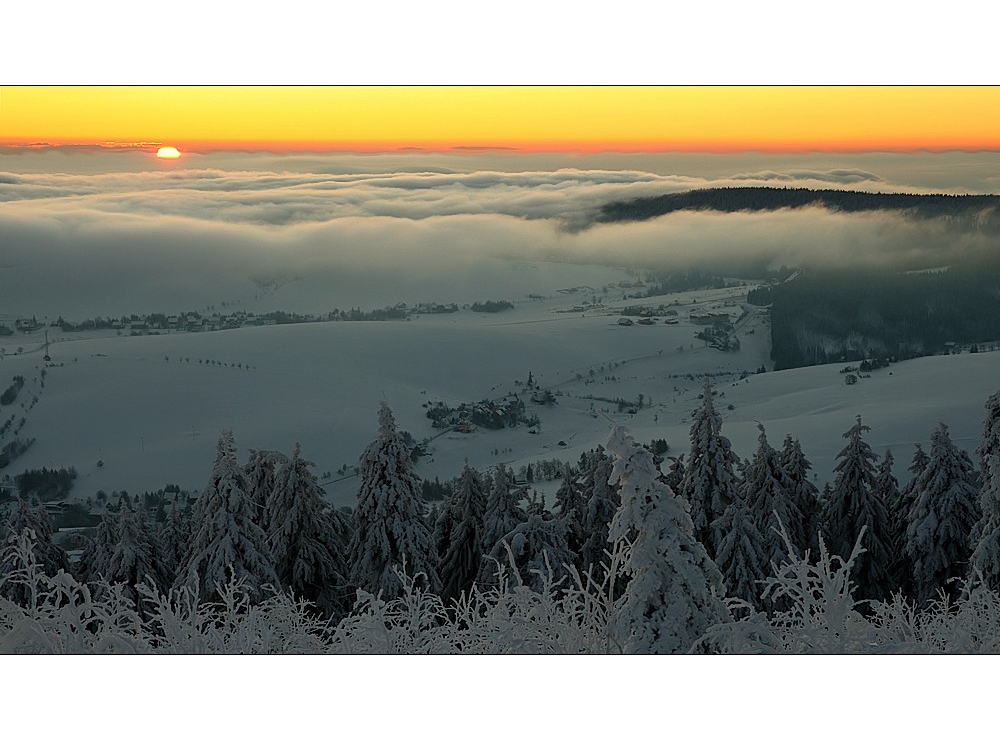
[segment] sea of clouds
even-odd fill
[[[500,268],[513,262],[551,262],[665,269],[701,266],[734,273],[780,263],[931,266],[992,245],[994,237],[941,221],[916,220],[897,213],[842,214],[814,208],[758,214],[676,213],[646,222],[594,225],[593,220],[603,203],[707,187],[765,186],[857,189],[886,192],[994,192],[997,157],[964,155],[772,156],[675,155],[529,156],[503,153],[358,155],[190,154],[175,162],[157,161],[148,152],[50,149],[0,152],[0,285],[7,313],[87,316],[149,311],[197,310],[210,303],[249,296],[263,285],[285,285],[322,276],[315,312],[358,305],[370,309],[397,300],[463,301],[488,289],[492,274],[498,282],[488,298],[511,298],[513,274]]]

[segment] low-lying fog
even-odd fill
[[[842,214],[813,209],[755,214],[677,213],[642,223],[589,225],[595,211],[605,202],[706,187],[761,185],[905,192],[996,192],[998,154],[822,155],[522,155],[497,153],[361,155],[188,154],[174,162],[159,161],[146,151],[44,150],[0,151],[0,287],[5,313],[81,319],[99,315],[196,310],[273,291],[276,307],[320,313],[336,308],[376,308],[395,301],[459,302],[524,296],[536,287],[526,263],[550,261],[658,268],[698,265],[733,274],[766,264],[863,264],[907,267],[946,263],[994,245],[997,237],[974,229],[959,229],[945,221],[911,220],[899,213]]]

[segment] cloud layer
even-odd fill
[[[464,301],[480,297],[508,297],[518,280],[508,269],[512,261],[552,261],[665,269],[700,265],[735,274],[761,264],[790,263],[932,266],[990,247],[996,240],[987,232],[959,229],[945,222],[911,221],[898,214],[835,214],[813,209],[757,214],[677,213],[645,223],[601,225],[578,231],[602,203],[696,188],[761,184],[922,192],[924,186],[891,182],[874,170],[856,166],[817,169],[808,160],[795,167],[734,170],[726,176],[661,174],[633,167],[583,169],[578,167],[514,170],[503,156],[469,160],[473,165],[502,163],[504,167],[456,169],[456,158],[355,158],[345,165],[343,158],[248,156],[192,159],[203,167],[142,169],[121,154],[78,160],[55,172],[50,153],[0,158],[0,230],[4,235],[0,287],[12,311],[77,314],[196,309],[219,300],[252,298],[265,282],[313,288],[313,311],[362,305],[370,308],[392,300]]]

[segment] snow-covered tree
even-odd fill
[[[623,570],[630,578],[623,596],[616,601],[608,626],[610,634],[626,653],[675,653],[688,651],[710,626],[730,620],[729,611],[722,600],[724,589],[722,576],[702,544],[696,539],[687,501],[675,495],[668,486],[658,481],[651,452],[637,445],[627,429],[616,425],[607,443],[607,449],[618,456],[610,479],[620,487],[622,502],[610,525],[610,538],[624,554]]]
[[[719,545],[715,560],[723,578],[727,597],[741,599],[749,604],[756,610],[760,610],[762,605],[761,598],[765,580],[771,572],[770,564],[763,557],[763,540],[751,513],[739,493],[727,508],[723,515],[714,521],[712,526],[718,531]]]
[[[803,532],[788,532],[792,540],[815,555],[819,552],[819,533],[822,528],[822,507],[820,503],[818,488],[808,479],[812,464],[804,455],[799,440],[786,434],[779,457],[779,463],[785,472],[789,482],[789,497],[802,514]]]
[[[482,532],[482,545],[484,554],[488,554],[499,540],[512,531],[521,523],[527,520],[527,514],[519,504],[522,494],[513,484],[511,472],[502,464],[495,468],[489,491]]]
[[[684,453],[677,456],[672,456],[667,459],[670,461],[667,472],[664,477],[666,483],[673,490],[678,492],[682,490],[683,481],[686,470],[686,465],[684,459]]]
[[[566,463],[564,467],[561,484],[555,495],[555,517],[567,520],[568,548],[579,555],[586,539],[583,527],[587,509],[587,499],[579,476],[575,474],[571,465]]]
[[[487,503],[486,485],[478,471],[466,463],[455,492],[448,502],[445,514],[456,522],[449,532],[449,539],[438,568],[442,584],[441,596],[445,602],[456,599],[471,587],[479,571],[482,555],[482,539],[483,519]]]
[[[548,573],[554,581],[566,579],[575,562],[576,556],[569,548],[567,540],[567,521],[563,519],[545,518],[538,514],[528,514],[526,519],[499,540],[482,560],[476,582],[487,588],[496,587],[500,581],[500,569],[510,570],[513,555],[513,566],[519,579],[533,590],[540,592],[544,589]]]
[[[281,452],[255,449],[250,451],[248,463],[243,467],[247,480],[247,491],[252,505],[251,510],[255,521],[265,533],[270,529],[269,514],[267,506],[276,485],[278,472],[282,467],[288,463],[288,458]]]
[[[804,531],[802,524],[802,513],[792,500],[790,493],[791,483],[780,463],[778,453],[768,442],[764,428],[761,424],[758,449],[747,468],[740,486],[740,494],[747,506],[762,538],[764,563],[777,564],[788,559],[787,546],[780,532],[779,519],[786,532],[800,533]],[[800,540],[793,540],[792,545],[801,554],[805,543]]]
[[[905,517],[902,521],[903,526],[897,529],[896,512],[900,506],[901,493],[898,481],[893,473],[894,459],[891,449],[887,449],[877,469],[873,485],[873,493],[876,498],[884,503],[887,513],[887,527],[886,542],[889,552],[888,582],[892,592],[900,591],[902,587],[897,578],[900,565],[900,554],[905,548]]]
[[[192,513],[192,534],[184,560],[174,584],[188,587],[204,601],[212,601],[218,598],[218,593],[233,577],[242,581],[255,600],[266,597],[265,587],[278,588],[278,579],[273,566],[263,530],[256,524],[253,507],[247,490],[248,486],[244,469],[238,464],[236,446],[232,431],[226,430],[221,434],[217,447],[217,455],[209,481],[195,502]]]
[[[908,470],[912,477],[900,488],[899,495],[889,510],[890,526],[896,537],[893,561],[890,570],[890,580],[895,590],[901,591],[903,595],[912,598],[914,594],[913,565],[907,549],[907,532],[909,524],[909,515],[915,503],[917,494],[917,484],[921,475],[929,463],[929,456],[922,448],[921,444],[917,443]]]
[[[124,500],[120,504],[117,518],[117,530],[113,549],[106,568],[102,574],[107,583],[120,583],[124,585],[124,594],[135,603],[139,615],[145,615],[146,609],[137,586],[145,585],[162,591],[170,586],[170,575],[167,571],[157,542],[150,527],[145,507],[139,503],[134,511]]]
[[[832,495],[825,503],[824,519],[830,552],[847,561],[863,528],[867,528],[861,545],[866,549],[855,562],[852,576],[861,598],[881,601],[887,596],[890,588],[891,540],[888,512],[884,503],[874,492],[876,478],[875,463],[876,457],[862,435],[871,429],[858,416],[855,425],[843,435],[848,441],[846,446],[838,453]]]
[[[102,512],[101,519],[96,528],[93,539],[89,539],[83,550],[78,570],[80,579],[84,583],[96,583],[107,571],[114,550],[118,527],[118,512],[109,507]]]
[[[978,491],[972,482],[975,474],[967,457],[962,455],[950,439],[947,426],[941,423],[931,436],[931,447],[927,466],[918,478],[915,488],[916,499],[909,513],[907,533],[907,553],[913,563],[914,595],[919,605],[927,604],[941,590],[953,597],[959,592],[959,585],[953,580],[965,576],[974,543],[970,542],[970,533],[979,518]]]
[[[296,596],[314,603],[320,611],[329,616],[346,610],[353,595],[348,585],[347,549],[349,542],[349,531],[344,517],[325,503],[319,483],[309,468],[315,464],[302,458],[300,445],[296,442],[291,458],[277,469],[273,488],[266,505],[269,525],[266,539],[280,584]]]
[[[431,535],[426,523],[420,483],[413,470],[413,463],[386,402],[382,401],[378,415],[379,435],[364,451],[360,458],[360,489],[354,515],[355,528],[350,549],[352,554],[351,582],[359,588],[376,595],[381,592],[384,598],[392,598],[401,593],[402,583],[394,571],[398,569],[417,577],[419,587],[438,592],[440,585]]]
[[[42,505],[30,503],[25,499],[18,497],[17,502],[9,514],[4,530],[0,535],[0,582],[15,566],[13,549],[15,542],[24,532],[28,531],[35,560],[46,575],[54,576],[61,570],[69,572],[69,563],[65,551],[53,542],[53,534],[51,517]],[[19,604],[26,604],[29,599],[30,589],[24,584],[6,581],[0,589],[0,597],[6,597]]]
[[[165,566],[169,572],[173,572],[175,579],[177,570],[183,562],[191,534],[191,514],[186,494],[177,493],[170,506],[166,521],[162,523],[157,533],[159,547]]]
[[[609,480],[613,469],[614,460],[606,454],[601,445],[588,456],[584,485],[589,491],[583,524],[584,542],[581,548],[581,569],[585,572],[594,567],[594,575],[600,575],[599,564],[610,565],[609,525],[622,502],[616,486],[612,485]]]
[[[988,414],[984,422],[983,437],[977,450],[981,463],[981,487],[979,500],[981,516],[972,533],[972,541],[975,546],[970,562],[970,576],[979,576],[991,589],[1000,590],[1000,391],[990,396],[985,405]]]
[[[711,556],[715,554],[719,541],[719,530],[711,528],[712,522],[723,514],[736,495],[738,483],[733,469],[738,459],[732,451],[730,441],[721,434],[721,416],[714,410],[710,379],[705,375],[703,387],[702,405],[695,418],[690,430],[691,448],[689,453],[679,494],[689,501],[696,537],[706,548]]]

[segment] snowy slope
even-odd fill
[[[698,405],[699,373],[716,373],[724,426],[737,454],[748,458],[756,447],[756,419],[764,423],[774,445],[788,432],[799,437],[820,481],[831,475],[834,457],[857,413],[873,428],[869,440],[877,452],[892,445],[902,476],[914,442],[925,440],[937,420],[950,424],[955,442],[967,448],[975,446],[986,398],[996,390],[1000,353],[917,359],[879,372],[848,387],[837,365],[739,377],[767,363],[767,320],[754,312],[740,324],[742,351],[726,354],[706,347],[687,318],[688,310],[724,310],[739,317],[745,288],[697,292],[622,302],[618,286],[604,294],[601,287],[628,278],[622,271],[590,267],[562,272],[546,263],[543,300],[530,300],[508,282],[487,298],[512,298],[516,309],[498,314],[460,313],[418,316],[403,322],[328,323],[256,327],[217,332],[134,337],[50,333],[53,363],[40,390],[41,335],[2,337],[6,357],[0,364],[0,386],[20,372],[29,381],[14,406],[0,408],[0,424],[11,415],[28,417],[21,436],[36,437],[35,446],[2,473],[13,475],[29,467],[74,465],[80,473],[73,496],[85,497],[100,490],[154,490],[168,483],[199,490],[207,479],[220,429],[232,427],[243,461],[250,447],[289,451],[297,440],[319,474],[357,463],[358,455],[377,433],[376,412],[382,397],[390,403],[399,425],[418,440],[435,435],[422,404],[440,400],[452,405],[521,392],[529,411],[542,419],[539,435],[524,428],[437,435],[416,469],[421,476],[445,480],[459,474],[464,460],[483,468],[502,461],[517,468],[533,460],[557,458],[575,462],[581,453],[606,440],[608,427],[600,411],[629,424],[638,440],[666,438],[674,455],[687,450],[690,413]],[[616,324],[623,304],[672,305],[679,324],[623,327]],[[534,406],[520,387],[530,371],[540,386],[558,393],[555,407]],[[358,486],[354,477],[326,485],[332,502],[351,505]],[[636,400],[640,392],[648,406],[630,419],[613,403],[585,397]],[[593,296],[604,296],[604,306],[571,311]],[[40,399],[33,409],[19,408],[33,393]],[[570,292],[586,276],[589,288]]]

